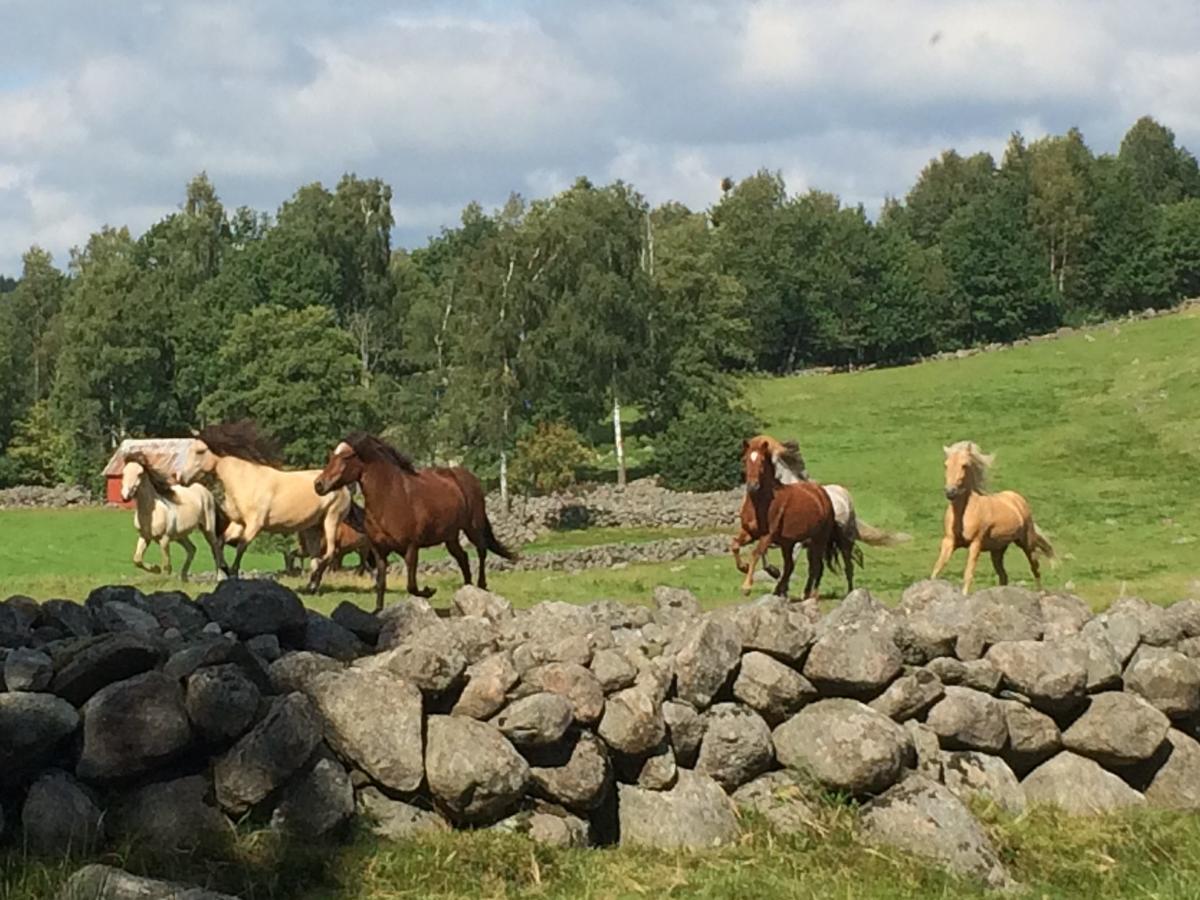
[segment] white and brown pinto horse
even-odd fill
[[[308,590],[316,593],[323,574],[337,551],[337,533],[350,508],[352,500],[350,492],[343,489],[319,496],[313,488],[314,480],[321,470],[284,470],[278,466],[279,454],[271,442],[259,434],[253,423],[244,421],[205,427],[193,439],[182,467],[181,482],[189,484],[209,475],[221,483],[230,525],[222,537],[227,541],[239,541],[231,571],[236,576],[246,547],[261,533],[292,534],[318,528],[323,537],[322,554],[314,559]]]
[[[158,471],[143,453],[137,451],[125,454],[122,472],[121,496],[124,501],[135,500],[134,526],[139,535],[133,558],[134,566],[156,573],[161,568],[145,566],[143,559],[149,543],[158,543],[162,556],[161,572],[172,573],[170,544],[173,540],[183,546],[186,556],[179,576],[186,581],[197,548],[187,535],[199,529],[209,544],[217,569],[227,572],[222,552],[222,534],[227,523],[211,492],[203,485],[180,486]]]

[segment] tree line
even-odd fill
[[[191,180],[180,208],[136,237],[123,227],[104,227],[73,252],[64,272],[36,245],[25,253],[19,279],[0,279],[0,483],[94,482],[107,455],[127,436],[182,434],[209,421],[252,416],[279,437],[291,464],[312,465],[352,427],[382,432],[422,461],[462,459],[505,482],[513,449],[523,446],[529,458],[572,455],[571,441],[614,444],[623,479],[623,411],[636,407],[638,431],[655,436],[686,420],[694,443],[739,412],[737,377],[752,372],[783,373],[807,366],[888,364],[1176,302],[1200,294],[1200,168],[1168,128],[1146,116],[1127,131],[1116,154],[1093,154],[1077,130],[1028,142],[1014,133],[1000,160],[948,151],[928,164],[904,198],[888,200],[877,221],[819,189],[790,195],[780,174],[762,170],[736,183],[726,178],[719,201],[703,212],[672,201],[653,207],[628,183],[597,185],[582,177],[560,194],[530,201],[515,194],[497,211],[468,204],[459,222],[412,251],[392,248],[391,190],[384,182],[348,174],[331,190],[318,183],[302,187],[272,216],[244,207],[229,211],[204,173]],[[538,453],[536,436],[552,435],[565,449]]]

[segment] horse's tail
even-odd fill
[[[843,529],[837,522],[835,517],[831,517],[832,525],[828,540],[823,554],[825,565],[835,572],[840,571],[840,551],[844,538]]]
[[[861,520],[857,521],[859,539],[871,546],[882,547],[888,547],[913,540],[912,536],[903,532],[892,532],[872,526]]]
[[[1047,559],[1051,561],[1052,565],[1057,563],[1057,557],[1054,549],[1046,536],[1035,523],[1032,528],[1034,533],[1033,548],[1034,550],[1043,554]]]
[[[487,549],[510,561],[515,561],[519,558],[519,554],[505,546],[497,537],[489,518],[485,514],[484,521],[484,537]]]

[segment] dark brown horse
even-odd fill
[[[797,544],[807,547],[808,575],[805,586],[805,597],[817,597],[820,582],[826,563],[836,570],[841,537],[829,496],[819,485],[811,482],[782,483],[777,476],[770,444],[765,440],[743,441],[742,461],[747,492],[742,513],[742,531],[734,541],[734,556],[738,569],[746,574],[742,588],[747,595],[752,589],[753,573],[758,562],[772,545],[780,546],[785,566],[774,589],[777,595],[786,596],[794,565],[794,549]],[[748,565],[743,566],[738,553],[739,546],[756,539]]]
[[[485,559],[489,550],[511,560],[517,557],[497,539],[487,516],[482,485],[475,475],[463,467],[417,469],[410,460],[375,436],[356,431],[336,446],[313,485],[320,496],[355,482],[362,488],[366,534],[376,558],[376,611],[381,611],[386,590],[387,556],[393,552],[402,554],[406,563],[408,593],[427,598],[435,593],[434,587],[418,588],[416,574],[419,548],[443,544],[460,566],[465,585],[471,583],[470,563],[459,539],[464,532],[479,554],[478,587],[486,588]]]

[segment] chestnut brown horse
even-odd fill
[[[808,558],[808,574],[804,591],[805,598],[819,596],[819,585],[826,564],[836,570],[841,537],[829,496],[819,485],[811,482],[783,483],[778,477],[769,441],[743,441],[742,461],[747,493],[746,499],[753,511],[752,521],[743,514],[743,530],[735,541],[735,558],[739,571],[744,571],[743,593],[749,594],[752,589],[753,573],[758,562],[772,545],[780,546],[785,566],[774,589],[777,595],[786,596],[791,575],[794,569],[794,549],[797,543],[806,547]],[[745,542],[756,540],[747,566],[743,567],[737,553],[738,541]]]
[[[489,550],[511,560],[517,557],[497,539],[485,510],[484,494],[479,478],[463,467],[416,468],[409,459],[373,435],[356,431],[336,446],[313,485],[320,496],[356,482],[362,489],[366,534],[376,559],[376,612],[382,609],[386,590],[387,558],[391,552],[403,554],[406,566],[408,594],[428,598],[436,592],[432,587],[418,588],[416,574],[419,549],[443,543],[460,568],[465,585],[471,583],[470,565],[459,536],[464,533],[477,550],[479,558],[478,587],[486,588],[486,555]]]

